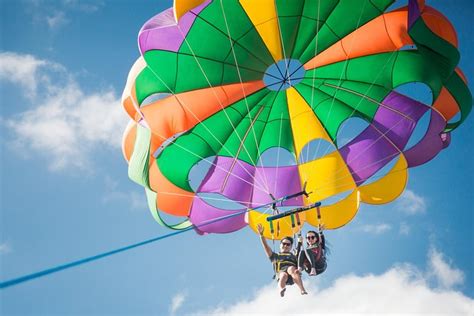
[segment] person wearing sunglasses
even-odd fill
[[[283,297],[286,290],[286,285],[291,285],[296,283],[300,290],[302,295],[306,295],[307,293],[304,287],[300,272],[297,267],[297,257],[293,251],[292,253],[293,238],[289,237],[285,237],[281,240],[279,253],[273,252],[263,235],[264,229],[260,223],[257,227],[264,250],[267,255],[272,262],[274,266],[275,273],[278,281],[280,297]]]
[[[298,264],[300,271],[304,269],[310,276],[318,275],[325,271],[327,266],[325,254],[326,249],[325,244],[325,240],[323,232],[324,226],[321,225],[319,228],[319,233],[311,230],[306,233],[306,238],[307,242],[306,249],[299,252],[298,259]]]

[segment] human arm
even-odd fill
[[[324,251],[325,249],[325,235],[324,237],[323,231],[325,227],[324,225],[319,225],[319,234],[321,242],[321,246]]]
[[[265,252],[269,258],[271,257],[273,252],[272,251],[265,238],[263,235],[264,229],[262,225],[260,224],[258,224],[257,227],[260,237],[261,242]]]
[[[298,257],[301,251],[303,243],[303,238],[300,233],[298,236],[297,244],[296,249],[296,256]]]

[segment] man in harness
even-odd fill
[[[280,247],[280,251],[278,254],[272,251],[263,235],[264,229],[260,223],[257,228],[260,235],[260,239],[265,252],[274,265],[276,274],[278,278],[279,289],[280,291],[280,296],[284,296],[286,289],[286,285],[291,285],[296,283],[300,290],[302,295],[307,294],[302,281],[300,272],[297,267],[297,257],[292,251],[293,239],[290,237],[285,237],[281,240]]]

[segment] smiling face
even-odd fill
[[[280,248],[281,252],[290,252],[292,244],[290,240],[286,239],[283,239],[280,244]]]
[[[309,245],[313,245],[317,242],[319,238],[318,239],[318,235],[313,232],[308,232],[306,236],[307,241]]]

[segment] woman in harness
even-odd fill
[[[306,235],[307,244],[307,248],[299,252],[298,257],[298,266],[301,272],[303,269],[311,276],[317,275],[323,273],[326,269],[327,265],[325,255],[326,248],[325,245],[325,240],[324,236],[323,231],[324,226],[319,226],[319,233],[312,231],[308,231]]]
[[[260,223],[257,227],[260,236],[261,242],[265,252],[274,265],[276,274],[278,278],[279,289],[280,291],[280,296],[284,296],[286,289],[286,285],[291,285],[296,283],[300,290],[302,295],[307,294],[302,281],[300,272],[297,268],[297,258],[295,254],[291,252],[293,241],[292,237],[286,237],[281,240],[280,247],[280,251],[278,254],[272,251],[263,235],[264,229]]]

